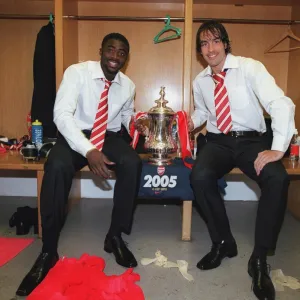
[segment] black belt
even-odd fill
[[[234,137],[253,137],[262,136],[263,134],[263,133],[255,131],[231,131],[226,134],[222,134],[224,135]]]
[[[82,132],[87,138],[91,138],[90,137],[92,130],[87,129],[83,129]],[[107,130],[105,134],[106,138],[108,136],[117,135],[118,133],[119,132],[115,132]]]

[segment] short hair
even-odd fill
[[[130,49],[130,48],[128,40],[127,41],[126,37],[119,33],[112,33],[108,34],[103,38],[101,46],[103,48],[107,41],[112,39],[121,41],[122,42],[123,42],[128,49],[128,54]]]
[[[210,20],[203,23],[199,28],[197,32],[196,39],[196,51],[200,53],[201,53],[201,47],[200,34],[203,32],[210,32],[216,37],[220,38],[223,43],[227,45],[225,52],[227,54],[231,52],[231,46],[228,34],[224,26],[219,22],[214,20]]]

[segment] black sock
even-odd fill
[[[266,259],[268,251],[268,249],[264,247],[255,246],[251,256],[251,258],[257,258]]]
[[[107,237],[110,238],[114,237],[115,236],[121,237],[121,233],[122,233],[119,227],[120,226],[115,226],[111,225],[107,234]]]

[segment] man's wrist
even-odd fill
[[[97,150],[97,148],[93,148],[89,150],[86,152],[86,156],[87,158],[88,154],[95,150]]]
[[[272,143],[271,150],[281,151],[281,152],[285,153],[285,152],[288,147],[287,142],[286,144],[286,139],[284,137],[280,136],[274,136],[273,139]]]

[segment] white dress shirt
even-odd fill
[[[272,121],[273,141],[271,149],[285,152],[289,146],[290,141],[295,131],[294,115],[295,111],[295,106],[290,98],[286,97],[283,92],[277,85],[274,79],[268,72],[261,62],[248,58],[235,56],[228,54],[224,65],[223,70],[227,70],[225,80],[225,85],[227,89],[229,100],[233,127],[231,131],[256,131],[264,133],[266,130],[266,125],[264,119],[262,105],[271,117]],[[216,123],[216,114],[214,102],[214,92],[215,84],[212,78],[212,71],[210,66],[198,74],[193,83],[193,88],[195,108],[192,118],[195,128],[200,126],[207,120],[207,131],[215,133],[220,133]]]
[[[93,61],[88,61],[72,65],[66,69],[61,84],[57,93],[54,109],[54,121],[59,131],[64,137],[72,149],[85,156],[87,152],[95,147],[82,133],[83,129],[91,130],[93,126],[101,95],[104,89],[105,83],[100,79],[105,77],[99,62]],[[121,123],[128,129],[131,117],[134,113],[134,105],[135,85],[128,77],[121,72],[118,72],[113,81],[108,93],[108,117],[107,130],[116,132],[121,129]]]

